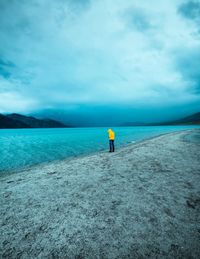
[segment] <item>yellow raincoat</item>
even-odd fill
[[[115,138],[115,134],[113,130],[111,129],[108,130],[109,140],[114,140]]]

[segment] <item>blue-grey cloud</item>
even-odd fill
[[[11,62],[4,60],[0,58],[0,75],[1,75],[6,79],[8,79],[12,74],[13,68],[15,68],[15,65]]]
[[[200,21],[200,1],[196,0],[192,0],[194,1],[187,1],[180,5],[179,9],[178,9],[180,13],[186,17],[187,18],[196,20]]]
[[[153,0],[151,2],[143,0],[127,1],[113,0],[109,1],[81,0],[60,0],[56,1],[40,0],[19,1],[15,0],[0,0],[0,59],[0,112],[36,112],[42,110],[58,110],[79,111],[84,108],[101,107],[120,107],[124,115],[131,107],[135,112],[138,107],[148,109],[168,109],[175,106],[186,107],[192,111],[200,99],[199,88],[199,55],[200,41],[197,23],[199,6],[197,1],[172,0],[164,1]],[[116,108],[116,115],[120,111]]]
[[[187,51],[181,52],[177,51],[176,55],[176,62],[177,68],[180,72],[185,81],[186,81],[190,82],[191,90],[192,91],[196,94],[200,94],[200,50],[200,46],[197,48],[191,49]]]
[[[124,18],[126,22],[129,27],[137,30],[141,32],[148,30],[151,28],[151,25],[147,15],[144,10],[135,8],[131,9],[129,9],[125,11],[124,16]]]

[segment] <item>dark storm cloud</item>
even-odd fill
[[[8,79],[12,74],[13,70],[14,67],[15,69],[15,66],[12,62],[4,60],[0,58],[0,75],[4,76],[3,77]]]
[[[190,82],[191,86],[191,91],[197,94],[200,94],[200,47],[197,47],[199,48],[183,51],[185,52],[181,52],[177,51],[176,56],[176,67],[180,72],[182,76],[185,80],[186,81]]]
[[[180,8],[179,6],[178,10],[181,14],[187,18],[196,20],[200,21],[200,1],[187,1],[180,5]]]

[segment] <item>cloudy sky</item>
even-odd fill
[[[168,119],[174,117],[178,117],[200,110],[200,0],[55,0],[0,0],[0,113],[20,112],[25,114],[48,113],[59,112],[75,118],[84,120],[93,116],[99,120],[108,119],[114,115],[114,121],[129,121],[149,119]]]

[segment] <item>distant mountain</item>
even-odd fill
[[[5,115],[0,114],[0,128],[60,128],[69,127],[64,124],[55,120],[49,119],[37,119],[34,117],[30,116],[26,116],[14,113],[15,114]]]
[[[119,126],[123,126],[125,127],[128,126],[126,127],[133,126],[146,126],[146,123],[140,122],[127,122]]]
[[[173,125],[200,125],[200,112],[196,113],[191,115],[178,120],[172,121],[163,122],[157,123],[148,123],[132,122],[133,123],[129,122],[126,123],[122,126],[150,126]]]
[[[193,114],[189,116],[183,118],[175,121],[169,122],[168,123],[172,124],[176,124],[180,125],[178,124],[194,125],[192,124],[200,125],[200,112]]]
[[[13,119],[1,114],[0,115],[0,129],[5,128],[29,128],[31,127],[26,124],[22,122],[13,120]]]

